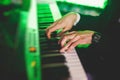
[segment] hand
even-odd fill
[[[76,13],[72,12],[71,12],[67,14],[60,19],[56,21],[50,26],[46,29],[46,33],[48,38],[50,39],[51,37],[51,33],[59,29],[62,29],[62,31],[57,35],[61,35],[65,32],[71,29],[74,24],[75,20],[76,22],[77,17]]]
[[[84,31],[73,31],[62,35],[60,40],[59,40],[58,44],[60,44],[62,48],[61,48],[60,52],[70,51],[70,50],[74,48],[79,44],[91,44],[92,40],[92,36],[94,33],[94,31],[86,30]]]

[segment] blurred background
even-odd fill
[[[43,3],[49,4],[56,3],[60,12],[62,16],[69,12],[75,12],[79,13],[84,16],[84,17],[89,16],[88,18],[84,18],[86,19],[82,22],[80,23],[84,26],[92,26],[96,28],[93,29],[97,31],[100,28],[95,27],[96,26],[102,27],[102,32],[107,22],[111,16],[112,12],[111,13],[110,15],[108,14],[102,17],[104,17],[103,19],[99,18],[98,20],[94,20],[88,21],[91,17],[96,17],[101,16],[102,13],[103,15],[106,9],[110,11],[111,7],[106,8],[112,3],[108,0],[36,0],[38,1],[34,0],[0,0],[0,55],[1,53],[0,58],[0,71],[2,74],[0,77],[4,77],[3,78],[2,80],[7,80],[10,78],[12,78],[12,80],[27,80],[27,74],[29,74],[26,69],[26,59],[28,58],[25,58],[25,43],[26,33],[28,25],[30,25],[28,21],[33,19],[34,15],[35,17],[37,21],[38,19],[36,16],[40,15],[38,14],[33,14],[31,18],[27,18],[30,16],[30,10],[34,9],[38,10],[36,9],[40,6],[36,6]],[[87,25],[92,22],[96,24],[91,25]],[[119,18],[117,22],[119,22],[120,24],[120,20]],[[43,15],[41,16],[46,17],[46,15]],[[114,5],[114,6],[118,7],[118,5]],[[34,1],[36,5],[33,5],[34,3]],[[35,8],[33,8],[33,6],[37,7]],[[100,21],[98,22],[93,22],[95,21]],[[111,33],[111,29],[109,32]],[[117,3],[116,3],[114,4],[119,4]],[[40,26],[38,25],[37,25],[35,26]],[[118,14],[115,15],[120,15]],[[117,11],[115,12],[117,13]],[[115,18],[114,16],[113,18]],[[44,21],[46,21],[45,19]],[[35,80],[37,80],[36,78]],[[54,7],[53,8],[54,10]],[[36,29],[37,31],[37,28]]]

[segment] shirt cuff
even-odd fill
[[[80,18],[80,14],[76,13],[77,17],[76,21],[74,22],[74,26],[79,22],[81,17]]]

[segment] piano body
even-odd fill
[[[52,39],[47,39],[45,33],[45,28],[46,28],[56,20],[60,18],[61,16],[61,15],[56,2],[54,1],[41,0],[37,1],[35,0],[31,0],[31,5],[27,16],[27,20],[25,23],[24,21],[22,22],[26,24],[25,41],[25,51],[24,51],[26,71],[27,77],[28,80],[88,80],[85,72],[84,69],[75,49],[68,53],[60,53],[59,51],[60,47],[57,43],[58,39],[59,38],[55,37],[56,33],[54,33]]]

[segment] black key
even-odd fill
[[[63,65],[55,67],[43,68],[42,71],[43,77],[42,75],[42,80],[70,80],[69,77],[70,79],[70,74],[68,68],[68,67],[63,64]]]
[[[62,63],[66,62],[65,59],[66,58],[62,55],[58,55],[54,56],[42,57],[42,64],[47,64],[58,63]]]

